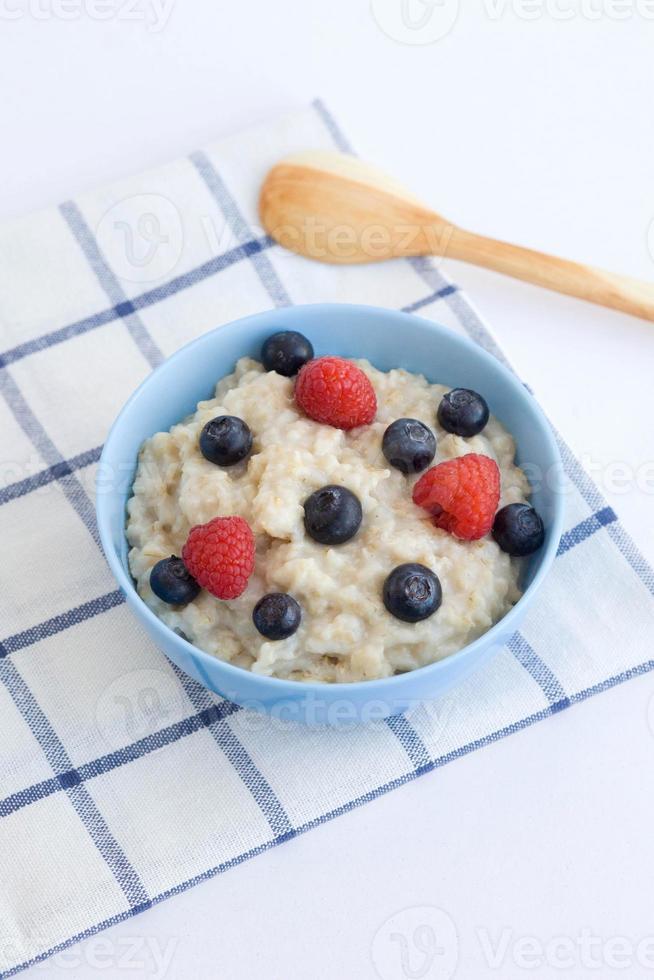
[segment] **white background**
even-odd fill
[[[403,44],[381,31],[366,0],[240,0],[174,0],[165,24],[145,0],[131,13],[124,0],[20,0],[0,0],[0,133],[0,218],[55,202],[104,181],[160,162],[322,95],[362,155],[391,171],[448,217],[474,230],[652,280],[654,260],[648,249],[648,227],[654,215],[653,21],[645,0],[558,0],[555,4],[468,0],[447,36],[427,44]],[[458,933],[458,979],[654,976],[652,948],[649,970],[616,952],[615,936],[638,942],[654,934],[652,913],[654,737],[647,720],[654,676],[645,676],[421,779],[130,920],[32,972],[34,976],[107,978],[147,976],[288,980],[383,977],[449,980],[443,957],[423,973],[424,957],[412,941],[415,922],[433,922],[452,952],[452,924],[438,913],[402,911],[421,906],[442,908]],[[454,263],[445,268],[467,291],[493,326],[502,345],[598,481],[649,559],[654,561],[654,447],[653,424],[654,326]],[[592,968],[581,948],[556,965],[557,948],[522,962],[525,936],[543,945],[558,935],[576,944],[586,929],[594,938]],[[398,22],[401,0],[374,1],[383,23]],[[167,970],[156,970],[146,948],[173,954]],[[484,956],[484,935],[494,947],[502,940],[498,967]],[[399,941],[389,934],[404,934],[409,945],[408,972],[402,968]],[[433,16],[451,13],[454,0],[443,0]],[[412,0],[411,17],[424,11],[419,0]]]

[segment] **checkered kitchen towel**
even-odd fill
[[[275,305],[324,301],[367,303],[419,312],[470,336],[502,360],[502,353],[467,301],[428,260],[400,261],[382,266],[336,268],[303,261],[272,245],[257,226],[256,197],[264,172],[277,158],[298,149],[346,145],[325,108],[318,104],[301,113],[219,143],[175,163],[0,227],[0,433],[0,539],[3,550],[0,639],[0,972],[4,977],[45,956],[415,777],[654,666],[650,646],[654,616],[654,576],[566,445],[561,446],[570,487],[566,528],[552,574],[520,634],[490,664],[442,700],[375,727],[343,731],[289,729],[226,704],[172,669],[129,614],[100,552],[93,505],[93,475],[107,428],[132,390],[160,360],[215,325]]]

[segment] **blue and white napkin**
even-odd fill
[[[274,246],[257,225],[257,194],[266,169],[281,156],[304,148],[347,147],[321,103],[305,111],[235,136],[152,172],[132,177],[44,212],[0,226],[0,539],[2,546],[0,649],[0,973],[4,977],[74,942],[406,782],[654,666],[650,651],[654,611],[654,574],[565,444],[561,444],[569,485],[566,529],[554,570],[520,634],[491,663],[438,703],[422,706],[408,718],[349,731],[303,730],[239,710],[177,674],[128,613],[100,551],[94,517],[93,482],[103,438],[125,399],[150,370],[186,342],[218,324],[276,305],[324,301],[366,303],[419,312],[471,337],[502,360],[505,356],[465,297],[427,260],[344,268],[306,262]]]

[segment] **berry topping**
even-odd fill
[[[435,525],[465,540],[476,540],[487,534],[491,529],[500,497],[500,475],[496,462],[485,455],[469,454],[439,464],[426,471],[413,488],[413,502],[431,512]]]
[[[483,397],[474,391],[463,388],[455,388],[442,398],[437,414],[438,423],[448,432],[463,437],[471,437],[481,432],[489,420],[489,408]]]
[[[356,534],[362,521],[362,507],[356,495],[346,488],[338,485],[327,485],[310,495],[304,503],[304,524],[308,535],[319,543],[332,545],[346,542]]]
[[[295,375],[304,364],[313,358],[314,354],[312,345],[308,339],[298,332],[289,330],[276,333],[269,337],[263,345],[261,356],[264,367],[268,371],[273,371],[288,378]]]
[[[385,431],[382,442],[382,451],[389,463],[405,474],[411,474],[419,472],[426,468],[433,460],[436,450],[436,440],[434,435],[428,427],[418,420],[410,418],[402,418],[392,422]]]
[[[245,589],[254,567],[255,544],[252,532],[247,522],[240,516],[214,518],[204,525],[197,525],[191,529],[182,551],[183,560],[188,570],[200,585],[219,599],[233,599],[241,595]]]
[[[181,558],[173,555],[157,562],[153,567],[150,574],[150,585],[155,595],[163,601],[172,605],[185,605],[194,600],[202,589],[189,572]]]
[[[262,597],[255,606],[253,612],[253,622],[258,631],[266,638],[274,641],[284,639],[295,633],[301,622],[301,608],[293,597],[285,593],[270,593]]]
[[[436,574],[424,565],[417,563],[408,563],[397,566],[388,576],[383,584],[383,600],[386,608],[395,618],[412,623],[426,619],[438,610],[442,601],[442,590],[440,582]]]
[[[512,556],[521,557],[531,554],[540,548],[544,541],[545,533],[542,519],[535,509],[527,504],[521,503],[513,503],[504,507],[497,512],[493,525],[492,533],[501,550]]]
[[[247,424],[238,417],[223,415],[210,420],[203,428],[200,435],[199,444],[202,454],[208,461],[223,467],[230,466],[242,460],[250,453],[252,446],[252,434]]]
[[[295,398],[298,405],[308,416],[318,422],[346,430],[371,423],[374,419],[377,407],[375,391],[370,381],[360,368],[352,362],[342,358],[327,356],[310,361],[299,372],[295,388]]]

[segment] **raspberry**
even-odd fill
[[[295,385],[295,398],[298,405],[307,415],[316,421],[342,429],[350,429],[371,423],[375,417],[377,406],[375,391],[368,377],[352,362],[339,357],[327,356],[310,361],[301,368]]]
[[[183,561],[190,573],[200,585],[219,599],[233,599],[241,595],[245,589],[254,567],[255,544],[252,532],[247,522],[240,516],[217,517],[205,524],[194,526],[190,531],[182,552]]]
[[[465,540],[476,540],[487,534],[492,527],[500,496],[500,474],[496,463],[487,456],[472,453],[439,464],[429,469],[416,483],[413,490],[413,502],[431,513],[435,525]]]

